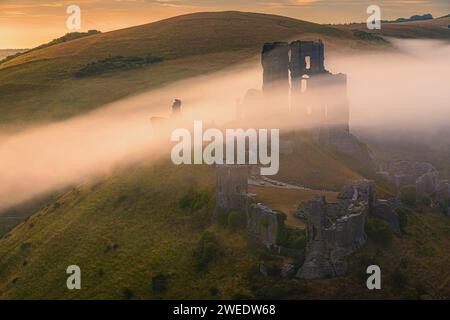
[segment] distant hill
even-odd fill
[[[432,15],[428,13],[429,14],[418,15],[414,15],[409,18],[399,18],[395,20],[382,20],[383,23],[395,23],[412,21],[416,21],[429,20],[433,19],[433,17]]]
[[[394,21],[383,22],[380,30],[368,30],[365,22],[362,23],[339,25],[334,26],[342,30],[355,30],[381,36],[395,37],[398,38],[421,39],[435,39],[450,40],[450,30],[448,27],[450,24],[450,17],[446,16],[441,18],[427,19],[417,18],[406,21]]]

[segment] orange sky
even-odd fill
[[[69,5],[75,4],[81,7],[82,31],[94,28],[103,32],[146,23],[181,14],[194,12],[207,11],[237,10],[278,14],[320,23],[333,23],[359,21],[365,21],[367,17],[366,8],[371,4],[378,4],[382,10],[382,19],[390,19],[400,17],[408,17],[414,14],[432,13],[436,17],[449,14],[449,0],[380,0],[376,1],[352,0],[241,0],[90,0],[52,1],[42,0],[24,1],[0,0],[0,49],[11,48],[30,48],[49,41],[70,31],[66,29],[66,20],[68,16],[66,10]]]

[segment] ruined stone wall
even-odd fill
[[[217,165],[216,168],[216,211],[229,211],[233,210],[242,211],[246,209],[247,199],[249,167],[246,165]]]
[[[289,66],[289,45],[285,42],[275,42],[271,43],[265,43],[263,47],[261,60],[263,68],[263,92],[270,92],[271,90],[283,88],[287,91],[289,88],[289,74],[288,70]]]
[[[299,205],[298,214],[307,219],[308,243],[307,242],[305,262],[298,272],[296,276],[307,279],[323,278],[329,276],[337,276],[344,275],[347,269],[347,263],[346,259],[349,254],[359,249],[365,244],[367,237],[364,229],[366,219],[369,213],[369,209],[374,198],[372,185],[370,181],[364,180],[359,181],[351,181],[345,185],[340,194],[338,203],[327,203],[325,196],[319,196],[307,203]]]
[[[302,41],[298,40],[294,41],[290,44],[291,53],[290,68],[293,82],[296,82],[301,76],[306,75],[310,75],[327,72],[324,65],[324,46],[322,41]],[[306,60],[309,56],[309,68],[307,68]],[[298,86],[297,82],[294,86]]]
[[[251,209],[249,214],[247,227],[250,234],[263,244],[268,247],[270,247],[276,244],[281,221],[280,214],[263,205],[259,203],[251,206]]]
[[[378,177],[395,184],[398,190],[404,186],[411,185],[415,185],[417,194],[427,194],[432,197],[439,198],[448,184],[447,180],[441,178],[439,173],[433,165],[427,162],[422,162],[403,160],[390,162],[387,167],[382,171],[377,172]]]

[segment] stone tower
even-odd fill
[[[247,199],[248,185],[249,167],[246,165],[216,165],[216,202],[215,215],[221,212],[228,212],[232,210],[243,211],[246,209]]]
[[[299,87],[301,78],[304,75],[313,76],[311,75],[317,74],[326,73],[324,65],[324,46],[321,40],[317,41],[302,41],[298,40],[291,43],[290,46],[291,53],[290,68],[293,88]]]
[[[262,49],[263,82],[263,91],[266,92],[276,89],[281,88],[288,91],[289,87],[289,44],[285,42],[275,42],[271,43],[265,43]]]

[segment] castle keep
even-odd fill
[[[263,69],[263,89],[264,97],[269,103],[277,105],[278,111],[291,113],[297,120],[306,120],[313,126],[321,126],[334,127],[349,132],[349,108],[346,93],[347,80],[345,74],[333,74],[326,70],[324,64],[324,44],[320,41],[302,41],[298,40],[290,43],[282,42],[265,43],[263,47],[261,58]]]

